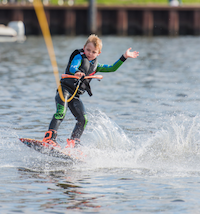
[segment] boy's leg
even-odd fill
[[[58,91],[55,98],[56,104],[56,106],[57,110],[55,114],[54,114],[49,126],[49,130],[45,133],[45,137],[44,137],[43,141],[47,143],[53,144],[54,141],[56,144],[57,131],[59,127],[65,116],[67,108],[67,103],[62,101],[60,97]],[[69,95],[68,91],[64,90],[63,91],[63,92],[65,99],[68,99]]]
[[[88,121],[87,118],[84,106],[80,98],[75,97],[72,101],[68,103],[68,106],[70,110],[75,117],[77,121],[77,122],[71,135],[71,139],[75,140],[80,141],[80,138],[86,126]]]

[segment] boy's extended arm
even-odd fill
[[[123,55],[122,55],[119,60],[117,60],[114,64],[110,65],[102,64],[98,63],[97,69],[96,72],[113,72],[117,70],[123,63],[126,59]]]
[[[119,60],[118,60],[113,64],[112,65],[98,64],[98,66],[96,72],[113,72],[117,70],[123,63],[127,58],[137,58],[138,55],[139,57],[139,52],[135,51],[131,52],[131,50],[130,52],[131,48],[128,48],[125,53],[125,54],[122,55]]]

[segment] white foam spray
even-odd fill
[[[136,155],[137,163],[144,166],[150,168],[168,170],[194,171],[200,171],[200,165],[199,167],[200,157],[200,116],[192,117],[181,115],[171,117],[167,124],[163,125],[162,129],[154,134],[148,141],[148,142],[137,151]]]
[[[181,115],[173,116],[167,120],[162,124],[158,123],[159,130],[146,139],[141,137],[135,142],[128,138],[124,131],[104,113],[98,110],[88,114],[90,123],[88,125],[83,135],[81,149],[85,155],[84,163],[71,165],[67,164],[66,160],[58,159],[41,154],[25,146],[18,140],[17,131],[11,128],[0,130],[1,167],[8,166],[26,167],[36,169],[43,171],[56,171],[72,169],[75,170],[114,170],[121,171],[126,170],[131,172],[146,173],[145,170],[151,170],[155,175],[161,172],[162,176],[169,172],[173,174],[181,172],[183,176],[195,173],[200,173],[200,116],[190,117],[191,116]]]

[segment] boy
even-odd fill
[[[57,131],[65,116],[67,108],[67,104],[74,117],[76,118],[77,122],[71,135],[70,139],[67,139],[67,144],[65,148],[72,148],[80,144],[80,138],[83,132],[88,121],[87,118],[84,106],[80,98],[80,95],[87,91],[90,96],[92,95],[89,83],[90,83],[91,79],[86,79],[82,81],[82,82],[75,96],[72,100],[67,103],[62,101],[60,97],[58,91],[55,98],[57,110],[58,111],[54,114],[49,126],[49,130],[45,134],[43,141],[45,146],[51,145],[60,148],[59,144],[56,143]],[[84,76],[94,75],[97,72],[112,72],[116,71],[127,58],[136,58],[139,56],[139,52],[130,52],[131,48],[127,49],[127,51],[112,65],[107,65],[101,64],[97,62],[97,57],[100,55],[102,47],[102,41],[95,35],[90,35],[87,40],[85,44],[83,49],[75,50],[70,57],[65,73],[66,74],[74,75],[80,78]],[[61,85],[64,97],[67,99],[73,95],[76,89],[77,79],[70,78],[61,79]]]

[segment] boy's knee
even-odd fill
[[[59,119],[60,120],[64,119],[65,115],[65,113],[63,114],[57,113],[55,114],[54,115],[55,119]]]
[[[84,115],[78,118],[78,122],[81,123],[84,128],[85,128],[88,122],[87,115]]]
[[[85,128],[88,122],[87,115],[84,115],[85,123],[84,124],[84,128]]]
[[[55,119],[64,119],[66,112],[66,108],[60,104],[58,102],[57,107],[57,111],[54,115]]]

